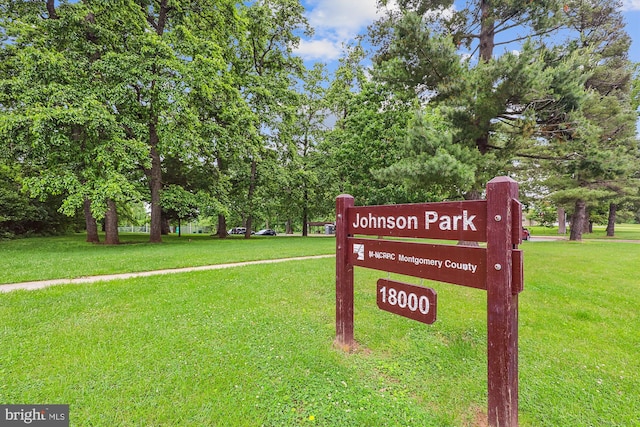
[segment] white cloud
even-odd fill
[[[453,13],[457,10],[456,6],[453,4],[446,8],[440,6],[438,10],[428,11],[425,16],[433,19],[450,19],[453,15]]]
[[[314,39],[310,40],[301,40],[297,49],[296,50],[297,54],[303,57],[305,60],[310,60],[333,61],[339,59],[342,51],[340,42],[338,42],[326,39]]]
[[[377,9],[376,0],[313,0],[308,3],[308,18],[312,26],[321,34],[326,32],[338,35],[344,37],[353,36],[373,21],[377,15]]]
[[[640,0],[623,0],[623,10],[626,11],[640,10]]]
[[[306,10],[306,16],[315,32],[314,37],[308,40],[301,40],[300,45],[295,51],[306,60],[325,60],[330,61],[338,59],[341,55],[343,46],[354,39],[358,34],[362,34],[366,27],[370,24],[379,16],[377,10],[377,0],[302,0]]]

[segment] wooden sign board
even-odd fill
[[[486,248],[449,245],[426,244],[378,239],[365,239],[349,238],[349,261],[352,265],[421,278],[472,287],[486,290]]]
[[[349,209],[347,216],[348,235],[366,235],[404,237],[425,238],[486,242],[486,201],[479,201],[468,201],[433,203],[368,206],[360,206]]]
[[[355,207],[353,196],[341,195],[336,200],[336,342],[341,348],[350,349],[354,345],[353,328],[353,267],[358,266],[483,289],[487,292],[488,423],[490,427],[518,427],[518,295],[523,289],[523,255],[517,248],[521,241],[522,219],[521,206],[518,200],[518,184],[509,177],[496,177],[486,185],[486,200],[453,202]],[[381,309],[412,318],[431,313],[432,307],[426,308],[426,300],[433,301],[435,310],[435,295],[407,284],[385,280],[378,282],[378,305]],[[486,248],[425,244],[374,239],[356,239],[354,235],[442,239],[460,241],[487,242]]]

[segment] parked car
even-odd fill
[[[523,227],[522,230],[522,240],[529,240],[530,238],[530,231],[525,227]]]
[[[255,233],[257,235],[265,235],[276,236],[276,232],[274,230],[270,229],[263,229]]]
[[[228,229],[228,234],[245,234],[246,232],[246,228],[244,227],[236,227],[229,230]]]

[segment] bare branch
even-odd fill
[[[151,25],[152,29],[153,27],[156,31],[158,27],[158,26],[153,17],[154,16],[148,15],[146,17],[147,22]],[[147,12],[145,9],[145,13]]]
[[[494,46],[496,46],[508,44],[528,39],[532,37],[537,37],[545,35],[553,32],[559,29],[560,27],[561,26],[556,26],[547,30],[534,35],[523,36],[513,39],[506,41],[495,43]]]
[[[559,161],[570,160],[574,158],[574,156],[578,153],[572,153],[565,156],[549,156],[537,154],[533,155],[534,154],[516,153],[517,158],[518,157],[527,158],[537,160],[546,160]]]

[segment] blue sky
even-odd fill
[[[315,28],[315,34],[311,39],[303,40],[297,52],[309,63],[319,61],[331,64],[341,56],[343,43],[351,41],[360,33],[365,31],[367,26],[374,21],[377,15],[376,0],[301,0],[307,11],[306,15],[310,23]],[[640,63],[640,0],[623,0],[623,11],[627,26],[627,31],[633,40],[630,52],[630,60]]]

